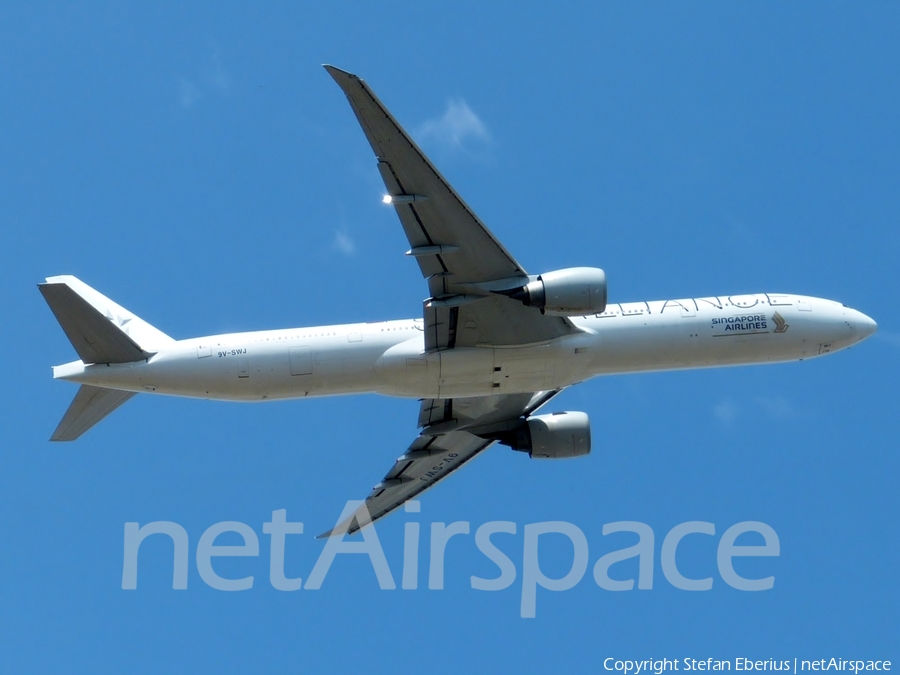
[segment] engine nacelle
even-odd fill
[[[591,434],[589,416],[582,412],[559,412],[555,413],[531,416],[515,429],[504,434],[498,440],[515,450],[529,453],[532,458],[562,459],[590,454],[591,446]]]
[[[558,270],[543,274],[515,292],[511,296],[526,305],[539,308],[542,313],[554,315],[573,316],[602,313],[606,309],[607,299],[607,284],[605,271],[597,268],[578,267]]]

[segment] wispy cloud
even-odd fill
[[[220,96],[228,96],[231,91],[231,78],[222,63],[221,51],[215,46],[207,65],[197,70],[192,76],[179,78],[178,89],[178,101],[184,109],[192,109],[208,93],[216,94]]]
[[[757,397],[755,400],[756,404],[770,417],[779,419],[789,417],[795,415],[795,410],[792,404],[782,396],[775,396],[773,397]]]
[[[754,398],[752,402],[738,403],[730,399],[723,399],[713,407],[713,415],[724,424],[732,424],[739,416],[743,417],[745,412],[751,415],[758,416],[760,412],[771,419],[785,419],[800,414],[794,405],[784,397],[779,395],[768,397],[763,396]]]
[[[722,423],[729,424],[734,420],[737,415],[737,406],[730,400],[725,399],[714,406],[713,411],[715,415]]]
[[[450,99],[442,116],[425,121],[418,129],[417,136],[424,140],[432,140],[453,151],[466,150],[471,150],[490,141],[490,134],[486,126],[463,99]]]
[[[351,237],[344,232],[337,231],[333,243],[334,248],[347,256],[351,256],[355,253],[356,247],[355,243]]]
[[[181,78],[179,82],[179,101],[183,108],[190,108],[201,98],[201,93],[198,87],[191,81],[185,78]]]
[[[879,340],[900,348],[900,334],[879,330],[874,337]]]
[[[221,61],[221,52],[217,48],[212,55],[212,68],[211,72],[207,73],[207,78],[211,87],[223,94],[229,93],[231,85],[231,78],[224,68]]]

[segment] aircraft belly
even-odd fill
[[[295,361],[292,375],[291,342],[243,347],[239,344],[220,345],[207,357],[198,357],[195,348],[178,348],[156,355],[147,362],[112,365],[91,365],[74,381],[130,391],[161,393],[180,396],[229,400],[259,400],[329,395],[374,391],[378,384],[373,366],[382,349],[378,346],[361,343],[332,346],[320,344],[310,348],[310,368],[298,368]]]
[[[424,339],[419,335],[400,343],[389,347],[377,358],[374,368],[378,383],[376,390],[380,393],[397,396],[421,398],[437,398],[439,393],[440,359],[440,352],[424,353]]]
[[[584,378],[572,377],[571,373],[582,372],[587,355],[580,348],[578,353],[580,364],[572,363],[573,359],[566,360],[558,340],[541,345],[509,348],[467,347],[424,353],[420,351],[420,346],[414,343],[397,345],[384,353],[375,367],[381,382],[380,392],[398,396],[425,398],[454,398],[540,391],[555,388]]]
[[[492,393],[515,393],[527,391],[538,391],[556,388],[553,381],[557,368],[555,361],[555,349],[549,344],[525,348],[495,348],[493,352],[494,358],[492,384],[496,390]]]
[[[486,347],[474,347],[450,349],[440,352],[440,365],[439,398],[467,397],[488,395],[495,393],[494,378],[494,350]]]
[[[197,358],[194,349],[156,355],[149,363],[89,367],[90,376],[78,380],[112,388],[212,399],[239,400],[260,400],[332,395],[374,391],[398,396],[424,398],[448,398],[531,392],[557,388],[584,379],[590,356],[596,349],[581,346],[586,340],[553,341],[542,345],[508,348],[473,347],[426,353],[422,352],[421,340],[414,339],[393,346],[381,353],[384,345],[371,345],[366,348],[320,345],[298,359],[295,345],[279,345],[276,350],[237,346],[220,349],[207,358]]]
[[[617,315],[583,318],[576,323],[585,331],[534,345],[501,347],[462,347],[425,353],[423,334],[404,322],[389,323],[370,328],[323,327],[324,335],[302,336],[293,331],[215,336],[179,342],[141,362],[82,366],[78,361],[59,371],[60,379],[128,391],[162,393],[190,397],[248,401],[371,392],[414,398],[455,398],[554,390],[596,375],[786,361],[810,358],[845,348],[859,340],[850,321],[860,322],[859,315],[833,302],[809,298],[800,306],[779,304],[770,309],[712,307],[709,301],[666,303],[655,302],[617,305]],[[797,300],[791,296],[778,296],[782,302]]]
[[[596,336],[582,335],[562,338],[541,344],[522,347],[464,348],[441,352],[440,398],[446,398],[521,393],[550,390],[580,381],[585,378],[585,370],[596,347]]]

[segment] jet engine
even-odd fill
[[[605,310],[607,299],[607,284],[605,271],[597,268],[578,267],[558,270],[540,275],[526,285],[507,294],[526,305],[538,308],[544,313],[554,315],[572,316],[601,313]]]
[[[587,414],[582,412],[558,412],[550,414],[535,415],[521,421],[520,425],[511,430],[502,433],[497,440],[515,450],[529,453],[532,458],[562,459],[590,454],[591,444],[590,422]]]

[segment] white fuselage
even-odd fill
[[[176,341],[144,362],[86,365],[79,361],[54,368],[55,378],[116,389],[212,399],[253,401],[370,392],[413,398],[444,398],[552,390],[605,374],[791,361],[810,358],[851,346],[875,331],[875,323],[865,315],[831,300],[783,294],[757,294],[692,299],[609,304],[604,314],[570,318],[581,332],[541,343],[517,346],[476,346],[425,353],[422,320],[407,320],[228,334]]]

